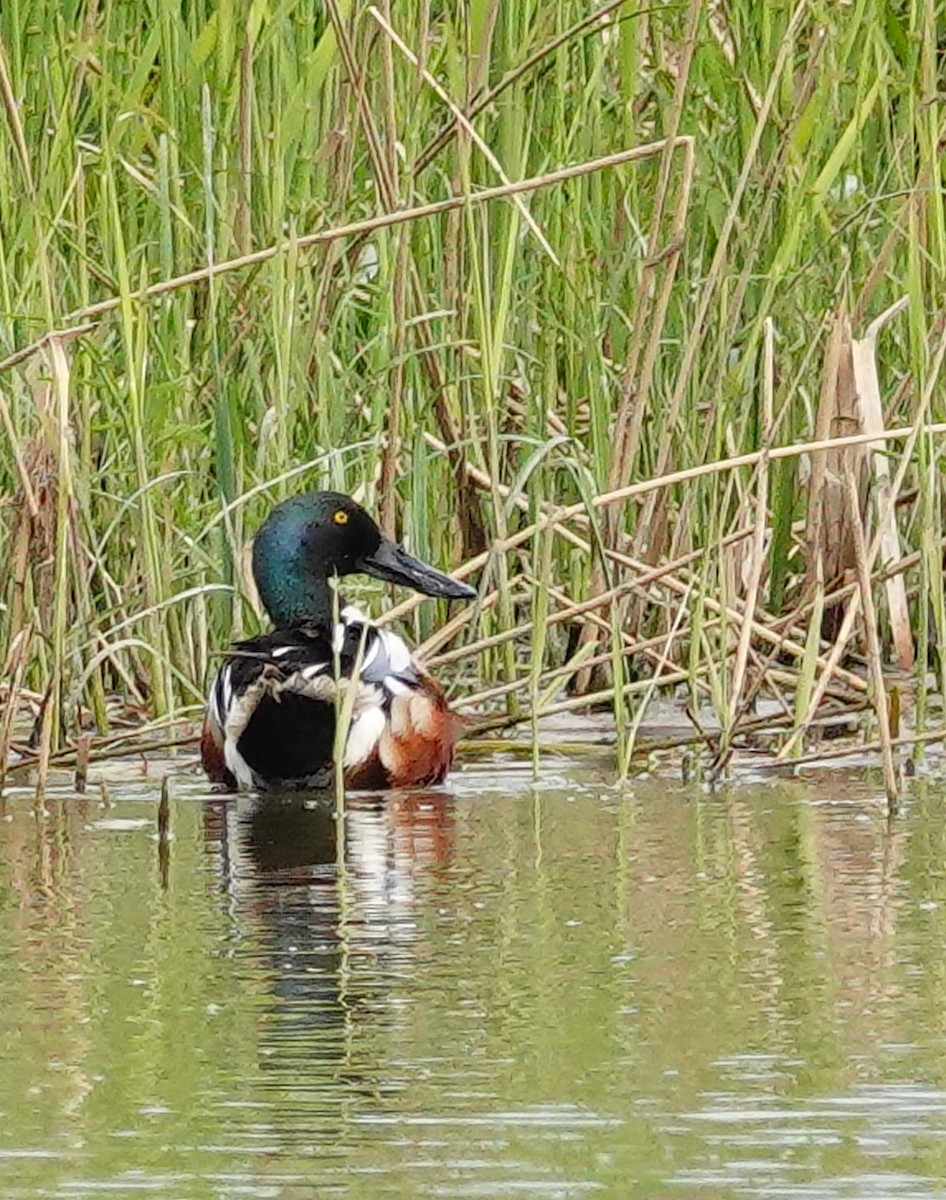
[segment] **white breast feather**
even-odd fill
[[[410,721],[413,728],[424,737],[434,738],[438,731],[437,712],[429,696],[423,692],[417,691],[410,697]]]
[[[230,705],[232,701],[231,664],[225,663],[212,683],[208,704],[212,719],[222,733],[225,724]]]
[[[403,738],[411,732],[410,715],[410,701],[408,697],[403,695],[395,697],[391,705],[390,714],[390,733],[395,738]],[[405,692],[410,691],[406,687]]]
[[[350,725],[343,758],[343,768],[349,769],[366,762],[374,752],[385,729],[386,721],[385,715],[381,707],[373,706],[363,710],[353,718]]]
[[[240,754],[235,744],[228,738],[224,745],[224,755],[226,766],[236,780],[238,787],[242,790],[251,790],[255,785],[255,779],[249,766]]]
[[[237,744],[249,721],[263,693],[268,688],[268,681],[261,677],[228,705],[223,724],[224,740],[224,757],[226,765],[235,778],[240,788],[250,789],[256,784],[251,769],[237,749]],[[227,681],[229,687],[229,675]]]

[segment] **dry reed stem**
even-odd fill
[[[495,590],[488,593],[485,597],[477,598],[476,602],[454,614],[449,620],[439,627],[422,643],[415,648],[415,656],[428,665],[433,665],[436,651],[455,637],[464,626],[478,620],[481,614],[492,609],[498,603],[499,595]],[[520,576],[516,576],[509,582],[512,587],[522,580]]]
[[[613,11],[627,4],[630,0],[609,0],[548,42],[508,72],[490,89],[478,97],[466,113],[467,119],[471,121],[494,102],[500,95],[537,65],[586,29],[601,21]],[[456,124],[452,119],[430,140],[415,160],[412,170],[413,175],[419,175],[447,144],[453,134]]]
[[[855,559],[865,624],[869,666],[871,674],[874,706],[877,718],[881,744],[885,786],[888,801],[896,801],[898,793],[895,767],[892,754],[889,715],[875,608],[871,586],[870,569],[867,560],[867,552],[860,516],[860,500],[853,472],[848,470],[845,480],[854,536]]]
[[[853,367],[862,427],[867,432],[878,432],[883,429],[884,421],[876,358],[876,343],[878,334],[885,324],[908,305],[909,297],[902,297],[870,324],[863,339],[854,339],[851,344]],[[881,536],[880,559],[883,568],[896,565],[901,557],[900,539],[893,507],[887,503],[890,490],[890,470],[886,454],[875,452],[871,455],[875,479],[874,490],[877,504],[888,514],[879,530]],[[902,573],[888,578],[886,589],[889,617],[898,663],[904,669],[910,669],[914,660],[914,649],[905,584]]]
[[[661,158],[657,192],[648,239],[648,251],[642,272],[640,292],[645,301],[636,315],[620,383],[618,409],[613,424],[613,444],[608,486],[613,488],[629,477],[633,463],[637,460],[644,419],[650,408],[649,399],[680,257],[685,243],[686,223],[695,168],[695,149],[692,144],[685,148],[677,199],[667,249],[659,251],[659,238],[670,181],[672,146],[668,145]],[[676,135],[681,117],[703,0],[691,0],[681,68],[676,81],[668,134]],[[591,590],[601,591],[606,583],[604,563],[595,556],[591,577]],[[608,513],[604,539],[605,545],[614,546],[618,536],[618,513]],[[576,685],[579,691],[586,691],[591,684],[593,671],[587,664],[578,674]],[[651,275],[663,267],[656,299],[652,297]],[[629,608],[625,605],[615,615],[616,622],[623,620]],[[641,349],[646,330],[647,336],[641,363]],[[632,624],[638,624],[638,616],[632,612]],[[581,636],[591,636],[587,625]]]
[[[665,634],[655,639],[637,640],[633,634],[620,629],[620,638],[623,648],[621,657],[626,657],[637,650],[656,663],[660,661],[660,655],[654,653],[654,647],[665,643]],[[589,605],[588,609],[583,615],[588,626],[595,626],[607,635],[608,641],[612,641],[614,637],[614,625],[593,610],[601,605]],[[547,584],[549,594],[559,603],[568,607],[574,607],[576,603],[563,589]],[[636,590],[636,581],[631,581],[630,586]],[[612,604],[615,596],[611,600]]]
[[[241,253],[250,253],[252,245],[253,143],[254,59],[254,43],[252,37],[246,36],[240,55],[240,72],[238,101],[239,109],[237,137],[237,180],[238,194],[234,218],[234,239]]]
[[[946,433],[946,422],[906,426],[873,433],[863,433],[841,437],[798,443],[751,452],[672,472],[593,497],[590,504],[595,508],[603,508],[630,498],[745,466],[756,466],[765,458],[771,462],[830,449],[873,444],[891,441],[914,441],[919,433],[929,434]],[[557,524],[586,511],[584,501],[556,510],[530,528],[532,532],[549,524]]]
[[[35,800],[40,803],[45,792],[48,775],[50,754],[60,739],[65,672],[66,640],[70,591],[69,584],[70,546],[74,544],[71,527],[73,494],[70,440],[70,370],[63,343],[58,337],[47,338],[44,349],[52,380],[38,389],[36,395],[38,415],[47,443],[46,452],[54,468],[55,476],[54,510],[52,514],[53,581],[48,626],[42,630],[50,645],[50,664],[49,681],[40,714],[38,767]]]
[[[728,457],[645,480],[592,497],[590,504],[592,508],[604,508],[630,498],[683,483],[747,466],[757,466],[765,457],[769,462],[808,455],[812,456],[827,450],[893,441],[914,439],[919,433],[932,434],[946,433],[946,422],[906,426],[869,433],[862,433],[790,444]],[[585,501],[568,506],[547,509],[536,522],[504,540],[504,548],[511,549],[525,543],[538,531],[573,519],[588,521]],[[414,596],[391,609],[383,619],[390,620],[408,613],[423,602],[423,597]],[[484,565],[489,553],[485,552],[461,565],[453,574],[458,578],[464,578]],[[489,475],[470,465],[467,469],[470,477],[486,486],[492,486]],[[633,562],[631,557],[618,555],[614,561]],[[496,488],[508,496],[508,489],[497,483]]]
[[[89,749],[88,763],[92,764],[119,758],[142,756],[155,752],[194,746],[200,742],[201,734],[197,732],[189,732],[152,742],[143,742],[138,739],[138,731],[122,735],[126,741],[130,736],[135,739],[130,746],[113,745],[110,739],[92,739]],[[78,744],[55,751],[50,757],[50,766],[57,769],[74,768],[79,752]],[[23,751],[20,761],[8,764],[8,774],[15,774],[36,768],[39,756]],[[174,724],[180,724],[175,718]]]
[[[875,569],[871,574],[872,585],[884,584],[895,575],[902,575],[919,564],[922,553],[918,551],[901,557],[897,563],[889,568]],[[815,601],[808,600],[791,611],[773,620],[772,628],[787,632],[793,629],[798,631],[802,623],[815,607]],[[855,580],[838,586],[823,597],[823,607],[827,608],[835,606],[847,600],[859,587]],[[941,547],[946,547],[946,538],[940,538],[939,543]],[[829,645],[823,641],[822,645]]]
[[[745,602],[745,614],[750,618],[754,617],[764,565],[768,515],[768,459],[763,455],[759,462],[755,514],[755,526],[751,549],[750,573]],[[767,318],[765,324],[763,382],[763,416],[762,431],[763,451],[768,444],[772,431],[774,384],[774,328],[771,318]],[[742,621],[733,670],[729,715],[730,733],[734,731],[735,720],[741,704],[752,634],[751,619]]]
[[[900,429],[853,435],[843,438],[796,444],[753,453],[675,473],[662,479],[645,481],[619,490],[618,498],[717,472],[760,462],[766,453],[769,460],[796,456],[828,448],[907,438],[916,433],[916,426]],[[495,546],[493,550],[512,549],[528,541],[538,529],[550,525],[557,529],[560,522],[585,513],[583,504],[545,514],[539,521]],[[805,647],[775,630],[753,621],[753,629],[757,636],[801,659],[806,655]],[[389,611],[382,620],[390,621],[411,611],[422,601],[420,597],[412,597]],[[463,565],[455,574],[461,578],[471,573],[486,561],[485,553]],[[837,676],[856,691],[863,691],[866,685],[858,676],[842,671]],[[831,668],[824,678],[825,691],[837,664],[818,656],[815,663],[824,669]],[[639,570],[641,565],[616,552],[609,552],[609,558]],[[612,501],[613,495],[607,494],[592,499],[593,506],[601,506]],[[590,551],[588,544],[566,531],[561,531],[568,539]],[[925,432],[945,432],[946,424],[923,426]],[[735,610],[729,610],[730,618],[742,622],[743,616]],[[637,585],[642,586],[648,572],[644,571]],[[677,580],[678,589],[686,590],[687,585]],[[708,608],[717,609],[717,602],[711,600]],[[483,484],[488,486],[488,477],[483,476]],[[745,531],[734,536],[745,536]]]
[[[596,705],[604,705],[613,702],[615,688],[610,688],[555,703],[546,707],[540,716],[545,717],[580,710]],[[512,715],[499,716],[476,723],[471,732],[478,734],[492,730],[511,728],[531,721],[533,717],[532,713],[525,712]],[[648,679],[624,685],[621,690],[625,697],[645,690],[649,684]],[[675,671],[664,677],[663,686],[668,687],[684,681],[688,678],[688,671]]]
[[[667,586],[679,595],[687,591],[689,584],[675,578],[667,566],[654,568],[618,551],[604,550],[611,561],[634,570],[641,577],[635,581],[638,588],[644,587],[642,580],[649,579],[656,581],[668,580]],[[507,551],[527,542],[538,528],[552,527],[558,534],[585,553],[592,552],[589,543],[562,525],[555,523],[555,517],[550,515],[501,542],[494,543],[493,552]],[[758,638],[798,658],[804,658],[805,647],[758,621],[752,620],[753,629]],[[743,613],[708,596],[706,606],[715,616],[725,615],[731,622],[740,625],[745,618]],[[424,598],[415,596],[392,608],[382,619],[388,621],[412,611]],[[485,552],[459,567],[453,574],[460,579],[482,566],[488,556]],[[840,671],[839,676],[855,691],[863,691],[867,688],[863,680],[850,672]],[[818,665],[824,665],[826,660],[818,657]]]
[[[533,622],[526,622],[485,640],[475,642],[438,656],[431,653],[434,647],[447,641],[478,612],[474,606],[460,612],[417,649],[418,656],[431,668],[453,661],[462,661],[489,647],[520,637],[527,637],[533,630]],[[634,579],[582,602],[568,601],[565,607],[550,616],[546,624],[551,625],[578,617],[601,606],[616,597],[640,589],[660,580],[667,574],[693,564],[706,554],[706,548],[700,548],[671,563],[662,565]],[[472,706],[475,702],[496,697],[528,688],[529,678],[524,678],[459,699],[456,704],[462,707]],[[565,666],[543,674],[543,679],[572,674],[576,669],[603,664],[610,660],[610,653],[580,661],[576,666]],[[626,655],[656,647],[664,641],[664,634],[650,639],[627,642]],[[723,548],[752,536],[752,528],[729,533],[722,543]],[[491,593],[479,608],[489,607],[489,600],[495,601],[496,593]],[[513,582],[517,582],[523,577],[517,576]],[[602,627],[611,632],[604,622]]]
[[[88,768],[92,741],[90,734],[82,734],[77,738],[74,783],[74,789],[79,795],[84,794],[86,788]]]
[[[1,796],[9,764],[9,757],[14,725],[20,706],[23,679],[30,656],[33,628],[32,624],[27,624],[15,636],[7,655],[3,673],[9,680],[6,699],[2,717],[0,721],[0,794]]]
[[[838,745],[826,750],[811,753],[794,759],[789,763],[784,763],[778,760],[772,763],[766,764],[765,769],[775,771],[783,770],[787,766],[794,770],[801,767],[812,765],[819,765],[823,762],[856,755],[874,753],[883,750],[883,744],[878,738],[871,741]],[[897,749],[937,742],[946,741],[946,725],[935,730],[925,730],[921,732],[890,738],[891,749]]]
[[[778,753],[779,760],[783,760],[790,756],[809,725],[828,688],[831,677],[839,668],[839,663],[851,634],[859,609],[861,598],[861,591],[859,588],[852,593],[839,630],[826,661],[819,657],[816,661],[817,665],[822,666],[822,673],[810,696],[807,707],[796,728]],[[868,556],[868,564],[872,560]]]
[[[395,331],[394,368],[395,381],[392,390],[392,409],[380,467],[381,525],[391,537],[394,532],[394,480],[399,449],[400,401],[405,365],[403,346],[405,336],[406,280],[408,276],[416,311],[423,312],[423,291],[420,274],[406,238],[398,240],[396,260],[393,322]],[[460,485],[459,510],[465,550],[482,545],[485,539],[461,466],[461,457],[456,447],[461,438],[450,410],[444,399],[444,382],[425,322],[415,322],[414,334],[420,353],[420,362],[432,393],[435,418],[446,441],[445,452]],[[364,84],[364,73],[359,71],[346,27],[333,0],[331,12],[343,57],[356,97],[383,205],[388,211],[400,207],[396,149],[392,143],[385,155]],[[389,38],[385,43],[385,75],[393,63]],[[362,243],[367,235],[360,235],[349,242],[350,251]],[[389,138],[393,138],[392,111],[387,116]]]
[[[635,757],[651,756],[696,745],[713,748],[714,731],[698,727],[695,731],[644,743],[635,750]],[[526,741],[462,739],[457,748],[464,753],[488,753],[531,754],[531,745]],[[789,718],[775,715],[756,719],[745,726],[744,733],[756,739],[775,737],[784,731],[784,725]],[[554,753],[593,753],[601,749],[602,741],[570,743],[557,742],[544,748]],[[817,718],[813,725],[816,729],[831,728],[850,723],[850,717],[870,706],[865,705],[855,711],[850,709]],[[769,770],[783,772],[786,768],[753,761],[753,770]],[[861,753],[863,744],[853,745],[845,744],[839,752],[845,754]],[[488,732],[486,721],[470,730],[475,735],[478,729]],[[525,715],[520,721],[508,722],[513,725],[529,720]],[[818,756],[812,755],[806,760],[797,761],[816,761]],[[946,736],[946,729],[942,729],[938,736]],[[823,757],[831,757],[833,752],[829,751]],[[936,740],[932,737],[924,740]]]
[[[647,302],[636,315],[626,360],[621,376],[618,410],[613,423],[613,453],[608,481],[610,487],[617,487],[626,476],[629,465],[636,461],[639,439],[676,272],[685,237],[686,220],[695,165],[695,149],[692,144],[686,152],[676,208],[671,228],[668,253],[659,253],[659,240],[670,181],[672,146],[669,142],[661,157],[640,291]],[[667,127],[667,137],[676,137],[681,119],[703,0],[691,0],[684,39],[684,53],[674,87]],[[648,278],[662,263],[664,267],[658,298],[653,303]],[[643,366],[638,378],[638,363],[645,330],[649,331]],[[600,590],[601,580],[596,578],[596,586]]]
[[[665,568],[652,568],[648,570],[647,564],[616,551],[605,551],[612,561],[629,567],[640,573],[641,577],[652,574],[678,595],[684,594],[690,587],[689,582],[679,579]],[[792,655],[797,658],[803,658],[805,653],[804,647],[779,633],[760,621],[751,618],[752,629],[758,639]],[[713,597],[707,596],[704,600],[707,610],[716,616],[724,618],[739,628],[746,619],[746,615],[738,609],[724,604]],[[865,691],[865,684],[859,677],[843,670],[838,676],[855,691]],[[578,546],[582,541],[563,529],[561,534]],[[819,656],[818,663],[824,662]]]
[[[673,430],[676,426],[683,401],[690,383],[699,347],[703,340],[705,323],[728,255],[729,243],[775,99],[781,85],[782,75],[791,56],[795,33],[808,6],[808,0],[799,0],[788,23],[771,74],[765,96],[748,145],[742,167],[719,233],[713,258],[701,289],[696,311],[684,348],[665,423],[667,430]],[[656,495],[645,504],[634,545],[638,556],[646,532],[662,525],[655,517],[661,498]],[[656,465],[656,475],[664,476],[673,444],[669,435],[662,441]]]
[[[278,255],[322,245],[414,221],[538,190],[603,170],[654,157],[663,151],[667,138],[510,183],[409,208],[401,209],[281,242],[255,252],[218,262],[149,285],[128,296],[131,303],[142,303],[155,297],[269,261]],[[66,315],[65,320],[81,321],[113,311],[123,303],[123,298],[118,296],[91,304]],[[50,334],[44,336],[0,361],[0,372],[10,369],[36,352]],[[682,148],[692,144],[692,137],[682,136],[676,139],[675,145]],[[74,326],[60,332],[59,336],[68,336],[77,331]]]
[[[672,626],[662,639],[663,645],[656,662],[654,670],[648,682],[649,686],[636,710],[629,734],[626,739],[624,754],[621,760],[622,776],[626,774],[626,770],[633,755],[636,741],[643,719],[661,681],[662,673],[671,662],[670,652],[688,613],[688,604],[692,593],[692,589],[680,599]]]
[[[758,464],[765,455],[770,461],[833,448],[883,441],[915,438],[919,432],[933,433],[946,432],[946,423],[886,430],[881,434],[858,434],[840,438],[800,443],[754,452],[675,472],[661,478],[644,481],[592,498],[590,506],[598,508],[621,501],[631,496],[744,466]],[[492,549],[473,557],[452,573],[462,579],[482,567],[493,553],[506,552],[528,542],[538,530],[550,527],[576,547],[590,554],[591,550],[589,543],[564,527],[564,522],[585,513],[585,503],[580,503],[544,513],[536,522],[505,539],[494,542]],[[753,628],[759,638],[803,659],[807,651],[803,646],[758,621],[753,621]],[[392,608],[380,619],[386,623],[410,613],[423,601],[423,597],[413,596]],[[629,556],[606,548],[605,553],[610,560],[645,575],[652,568]],[[865,691],[864,680],[842,669],[838,675],[855,691]],[[745,617],[737,609],[725,607],[729,619],[740,624]],[[709,597],[706,606],[719,616],[725,606]],[[689,586],[679,580],[670,585],[679,593]],[[816,660],[819,666],[827,667],[832,661],[819,656]],[[838,670],[836,660],[831,671]]]
[[[522,676],[511,682],[502,684],[474,693],[469,693],[455,699],[451,703],[452,708],[457,709],[473,708],[488,701],[500,698],[514,692],[527,692],[532,682],[530,676]],[[541,672],[540,684],[547,686],[558,679],[564,679],[575,674],[580,666],[600,664],[613,661],[613,652],[610,650],[587,659],[578,659],[576,654],[561,666]],[[624,652],[624,657],[629,657],[635,654],[646,652],[666,643],[668,637],[664,632],[651,638],[638,642],[628,643]]]
[[[88,762],[93,763],[124,757],[144,756],[157,751],[181,749],[197,745],[201,734],[194,732],[182,732],[166,739],[143,742],[139,728],[92,741]],[[878,752],[883,748],[879,739],[867,742],[843,743],[785,762],[753,762],[753,769],[780,773],[841,758]],[[710,733],[684,735],[640,746],[636,752],[637,756],[650,755],[704,742]],[[785,718],[773,716],[759,718],[743,726],[742,734],[755,737],[776,736],[784,731]],[[936,729],[891,738],[891,747],[902,748],[946,740],[946,726]],[[485,719],[469,728],[473,737],[500,728],[510,728],[530,721],[529,713],[513,718],[503,716]],[[835,726],[846,721],[866,706],[855,709],[845,706],[843,711],[817,717],[809,724],[812,729]],[[69,747],[51,754],[51,763],[59,768],[71,766],[77,759],[77,747]],[[488,747],[490,752],[497,750],[510,753],[532,753],[529,744],[504,741]],[[580,697],[566,703],[566,711],[574,711],[599,701],[606,702],[610,693],[600,693],[598,697]],[[34,768],[37,760],[35,754],[24,753],[23,760],[8,765],[7,771],[14,774]],[[484,747],[482,742],[464,740],[458,745],[461,752],[476,752]],[[180,725],[180,720],[155,723],[152,728]],[[557,706],[542,714],[548,716],[560,711]],[[589,749],[586,743],[578,743],[573,749]],[[131,738],[131,745],[121,745]],[[665,678],[664,685],[672,682]]]
[[[412,208],[392,210],[376,217],[293,239],[253,253],[222,262],[212,263],[200,269],[153,284],[128,297],[128,302],[140,302],[197,283],[211,280],[226,273],[265,262],[282,253],[294,253],[312,246],[329,244],[342,238],[355,238],[375,231],[431,216],[480,205],[490,200],[511,197],[613,167],[661,154],[669,147],[683,148],[692,160],[693,140],[690,136],[672,139],[664,139],[520,181]],[[437,419],[450,446],[455,446],[459,439],[442,398],[443,387],[431,355],[424,352],[422,361],[434,391]],[[111,311],[123,304],[126,298],[119,296],[87,306],[70,314],[67,319],[79,320]],[[33,356],[50,334],[0,360],[0,373]],[[94,323],[63,331],[63,336],[72,336],[95,327]],[[411,263],[412,286],[416,295],[421,291],[416,267]],[[425,350],[426,329],[419,323],[415,328]],[[378,179],[384,179],[384,159],[379,150]],[[448,451],[456,467],[456,454]]]
[[[505,185],[509,186],[511,182],[498,159],[488,145],[478,133],[461,108],[449,95],[436,79],[423,65],[416,55],[391,26],[376,6],[370,5],[367,11],[402,54],[419,72],[426,83],[451,112],[458,124],[470,138]],[[513,201],[520,214],[554,264],[560,266],[559,260],[547,238],[518,194],[511,193]]]
[[[605,689],[592,694],[574,697],[547,707],[541,712],[543,717],[576,711],[596,705],[605,705],[611,701],[614,689]],[[525,712],[514,715],[500,715],[488,717],[469,726],[469,733],[474,736],[495,730],[511,728],[532,721],[532,714]],[[716,732],[702,730],[697,734],[643,746],[637,753],[643,754],[697,743],[715,745]],[[773,736],[783,732],[790,719],[767,716],[750,723],[743,727],[743,734],[760,737],[769,732]],[[812,724],[813,728],[835,724],[848,719],[851,714],[860,712],[866,705],[852,708],[846,700],[844,711],[816,719]],[[677,671],[663,678],[662,686],[669,687],[688,680],[689,672]],[[632,695],[647,688],[649,680],[642,680],[623,686],[624,695]],[[787,672],[775,671],[772,675],[789,683],[793,680]],[[511,751],[516,749],[516,743],[504,743]],[[532,752],[527,743],[523,743],[525,752]]]
[[[651,650],[665,641],[665,635],[638,641],[629,633],[622,632],[621,637],[626,648],[626,655],[639,651],[652,659],[658,658]],[[708,631],[715,622],[724,618],[732,623],[735,611],[717,604],[713,611],[713,619],[704,621],[703,630]],[[611,638],[612,628],[609,622],[593,611],[588,611],[584,618],[591,624],[595,625]],[[696,585],[695,581],[674,580],[673,592],[687,600]],[[658,567],[629,583],[632,588],[639,590],[643,587],[646,574],[661,578],[668,577],[668,569]],[[855,694],[861,694],[867,689],[860,677],[843,672],[843,680],[839,678],[839,682],[848,682],[854,685]],[[548,591],[559,603],[570,606],[576,603],[560,589],[550,585]],[[770,662],[788,644],[783,640],[774,639],[771,643]],[[792,683],[794,678],[788,670],[778,672],[778,677]],[[697,668],[697,677],[706,673],[712,664],[704,663]],[[591,602],[582,602],[587,605],[591,606]],[[740,614],[736,613],[737,618],[742,619]],[[775,671],[770,671],[774,678]]]
[[[929,375],[920,401],[915,424],[907,429],[906,443],[893,484],[878,517],[879,525],[878,532],[873,539],[866,557],[867,572],[871,571],[880,546],[882,525],[895,504],[911,461],[913,449],[920,434],[928,432],[934,427],[923,424],[946,354],[946,325],[944,325],[938,346],[931,362]],[[815,688],[804,716],[778,755],[780,762],[788,757],[797,745],[827,688],[829,673],[836,670],[859,609],[860,591],[854,591],[851,596],[841,628],[825,669]]]
[[[633,387],[634,407],[629,430],[618,444],[622,446],[620,461],[624,474],[636,459],[642,426],[656,366],[663,340],[663,333],[679,261],[685,242],[686,224],[696,164],[695,144],[690,142],[684,149],[678,200],[672,221],[668,249],[665,255],[659,255],[655,248],[651,253],[651,261],[658,259],[666,263],[660,290],[656,302],[640,372]],[[612,475],[612,487],[618,482],[619,472]]]
[[[844,464],[851,449],[845,448],[811,455],[804,546],[806,550],[808,588],[813,586],[813,573],[817,567],[830,584],[839,581],[853,564],[848,506],[843,492]],[[858,428],[854,371],[850,363],[850,325],[848,318],[842,310],[834,314],[827,343],[815,418],[815,439],[830,438],[832,433]]]
[[[666,574],[671,573],[696,563],[711,549],[725,550],[752,536],[754,526],[734,531],[726,535],[713,547],[701,547],[646,571],[635,583],[638,588],[659,580]],[[468,478],[485,490],[495,489],[501,496],[508,498],[512,489],[500,483],[494,483],[490,475],[465,459],[462,466]],[[422,597],[415,596],[409,598],[379,618],[379,623],[386,623],[408,613],[424,601]],[[582,504],[579,511],[572,512],[568,520],[573,520],[583,528],[590,528],[590,520]],[[423,439],[433,448],[444,453],[447,449],[443,442],[426,432]],[[518,496],[513,501],[522,512],[528,511],[529,503],[524,497]],[[602,606],[612,598],[608,591],[600,593],[598,598]],[[546,502],[542,507],[545,514],[554,516],[557,510]],[[616,562],[622,561],[606,550],[605,555]],[[572,543],[581,548],[582,543]]]
[[[405,364],[404,352],[407,278],[413,261],[403,226],[395,236],[395,266],[392,293],[392,314],[393,336],[390,399],[386,438],[382,447],[379,475],[379,493],[381,498],[380,525],[387,536],[395,537],[395,483],[400,445],[400,416]],[[346,24],[340,17],[336,0],[328,0],[328,10],[333,23],[342,57],[356,96],[359,114],[371,157],[384,209],[392,210],[400,206],[398,170],[393,125],[394,103],[393,64],[390,53],[390,39],[386,43],[383,76],[387,93],[385,112],[387,147],[385,152],[364,83],[364,72],[359,72]]]
[[[773,665],[777,654],[775,648],[771,649],[767,657],[763,660],[755,649],[751,648],[750,653],[755,669],[755,680],[753,685],[747,692],[744,698],[741,710],[737,717],[737,722],[749,712],[751,703],[762,689],[763,685],[767,684],[773,697],[782,709],[787,720],[791,718],[790,706],[784,693],[778,685],[782,682],[788,682],[792,687],[797,679],[797,671],[783,672]]]
[[[528,621],[463,646],[426,659],[426,664],[432,668],[475,656],[486,650],[495,648],[512,640],[530,635],[534,629],[534,622]],[[550,615],[546,621],[546,625],[554,625],[580,616],[601,606],[616,596],[633,589],[636,584],[632,581],[617,586],[604,593],[583,602],[567,601],[565,607]],[[518,575],[515,580],[510,580],[511,584],[524,577]]]

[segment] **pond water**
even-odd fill
[[[478,763],[455,775],[447,791],[351,799],[341,854],[331,805],[209,799],[195,775],[178,766],[159,836],[158,780],[129,767],[105,806],[97,793],[53,796],[39,820],[26,793],[7,798],[0,823],[0,1173],[3,1197],[309,1198],[530,1197],[926,1197],[946,1195],[946,835],[942,786],[916,779],[899,815],[889,819],[878,779],[835,775],[742,785],[713,794],[650,780],[615,789],[578,764],[551,759],[540,782],[510,762]]]

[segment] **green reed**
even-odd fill
[[[606,3],[594,22],[585,3],[333,3],[145,5],[20,2],[0,7],[0,50],[7,98],[0,126],[0,360],[52,330],[80,324],[90,302],[120,298],[93,330],[66,344],[68,428],[57,443],[44,423],[41,393],[63,377],[47,350],[0,372],[2,553],[15,562],[16,520],[32,488],[47,507],[48,538],[33,529],[22,579],[13,570],[0,597],[0,651],[5,657],[26,625],[36,625],[24,687],[53,697],[52,744],[117,691],[159,715],[196,706],[215,650],[259,620],[242,591],[241,549],[270,504],[294,489],[322,484],[354,491],[419,552],[446,566],[502,542],[555,506],[761,445],[761,346],[766,319],[774,329],[774,445],[811,437],[827,313],[845,306],[859,330],[902,294],[910,308],[881,334],[881,383],[892,421],[908,423],[928,380],[944,297],[946,226],[940,177],[943,79],[933,0],[789,6]],[[548,611],[622,577],[556,533],[489,560],[488,577],[500,596],[462,636],[472,641],[531,619],[544,624],[535,662],[527,642],[506,642],[464,667],[464,686],[524,681],[505,701],[551,696],[548,673],[572,655],[615,682],[623,726],[629,673],[625,639],[680,632],[678,652],[696,693],[725,715],[732,701],[725,669],[739,635],[705,601],[738,602],[719,543],[752,509],[755,480],[749,469],[669,487],[601,516],[603,543],[652,564],[707,549],[682,577],[688,614],[667,594],[620,598],[569,648],[569,622],[544,627]],[[678,134],[693,141],[649,158],[508,199],[305,250],[294,242],[310,232],[458,194],[517,179]],[[921,439],[907,481],[920,499],[901,519],[905,550],[921,549],[915,617],[923,663],[946,641],[937,526],[941,507],[937,442]],[[806,499],[794,459],[773,470],[768,506],[772,531],[759,602],[780,614],[793,606],[804,565],[796,541]],[[285,241],[277,257],[142,300],[143,286]],[[496,162],[456,122],[424,72],[466,113]],[[413,636],[426,637],[444,613],[429,603],[413,618]],[[934,389],[929,419],[943,419],[943,398]],[[541,572],[540,588],[514,582]]]

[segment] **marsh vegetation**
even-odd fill
[[[690,695],[695,731],[718,769],[746,737],[788,760],[820,723],[840,721],[883,749],[890,791],[904,689],[883,676],[893,661],[918,681],[910,736],[936,735],[945,633],[940,534],[944,267],[942,6],[932,0],[640,5],[629,0],[363,4],[349,0],[131,5],[20,0],[0,8],[0,489],[2,533],[0,764],[13,742],[44,769],[55,753],[84,754],[145,721],[154,738],[198,714],[214,653],[260,621],[246,586],[243,547],[269,506],[294,490],[323,485],[353,493],[421,556],[475,580],[480,601],[459,613],[409,600],[393,609],[469,715],[494,726],[593,701],[613,705],[623,772],[649,699],[666,687]]]

